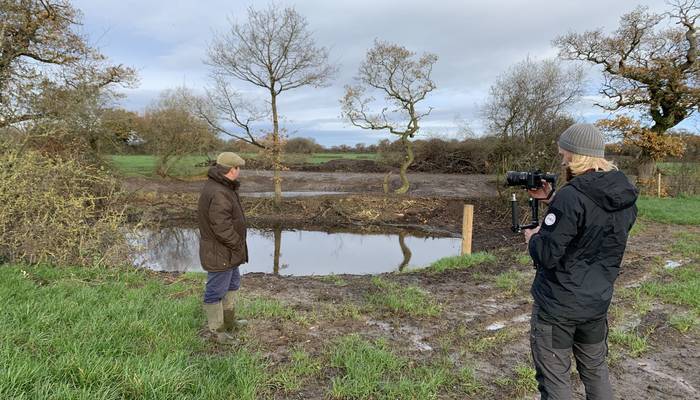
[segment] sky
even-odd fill
[[[620,16],[640,5],[648,5],[652,11],[662,12],[666,7],[663,0],[497,0],[357,0],[349,1],[319,0],[275,1],[279,7],[292,6],[307,19],[317,44],[329,48],[331,61],[338,65],[338,72],[330,86],[323,88],[302,88],[283,93],[277,102],[289,137],[311,137],[323,145],[374,143],[381,139],[394,137],[386,132],[360,130],[341,118],[339,101],[345,85],[352,84],[358,68],[375,39],[396,43],[417,53],[432,52],[438,56],[432,76],[438,88],[424,100],[424,106],[431,106],[435,110],[422,122],[419,136],[455,137],[460,121],[465,121],[478,136],[488,131],[479,110],[487,99],[489,88],[508,68],[528,57],[537,60],[557,56],[550,42],[560,34],[603,28],[607,33],[617,28]],[[139,87],[125,90],[121,107],[140,112],[164,90],[183,85],[200,94],[209,83],[209,67],[204,63],[208,46],[216,32],[226,31],[232,21],[245,22],[247,7],[265,8],[269,1],[207,0],[73,0],[73,5],[83,12],[83,34],[114,63],[134,67],[139,75]],[[578,120],[588,122],[607,117],[608,113],[593,104],[599,100],[600,74],[595,68],[581,63],[587,72],[585,96],[568,111]],[[234,87],[250,96],[264,100],[265,95],[247,83],[239,82]],[[696,131],[697,122],[692,119],[682,125]]]

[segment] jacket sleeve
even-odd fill
[[[556,268],[572,240],[577,236],[579,223],[582,216],[581,210],[575,189],[565,186],[555,197],[549,207],[539,232],[531,237],[528,248],[530,254],[536,266],[548,269]]]
[[[235,231],[234,224],[233,214],[231,210],[232,206],[231,202],[223,192],[215,192],[211,200],[209,208],[208,215],[212,230],[218,241],[230,248],[234,248],[239,245],[241,238],[239,234]]]

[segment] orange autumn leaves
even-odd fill
[[[647,127],[642,126],[640,122],[633,119],[628,116],[619,116],[613,119],[599,120],[596,124],[602,131],[606,133],[608,139],[622,139],[622,145],[633,145],[640,149],[643,158],[648,158],[655,161],[659,161],[667,157],[678,157],[682,156],[685,150],[685,144],[680,136],[672,136],[662,132],[655,132]]]

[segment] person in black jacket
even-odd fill
[[[567,182],[549,201],[549,206],[542,224],[534,229],[524,231],[529,251],[537,270],[531,290],[534,301],[531,322],[531,348],[541,399],[570,399],[572,395],[570,376],[572,351],[576,361],[577,370],[585,387],[587,399],[613,399],[606,361],[607,351],[607,314],[628,237],[637,215],[636,201],[638,192],[623,173],[604,158],[604,139],[599,130],[591,124],[573,124],[558,139],[559,149],[567,174]],[[535,198],[546,200],[552,188],[547,184],[543,188],[529,193]]]

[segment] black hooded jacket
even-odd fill
[[[537,269],[531,292],[543,318],[555,321],[580,323],[605,317],[612,298],[614,283],[618,275],[629,232],[635,221],[637,213],[636,201],[638,192],[621,171],[596,172],[590,171],[574,178],[557,193],[550,204],[539,232],[530,238],[529,251]]]

